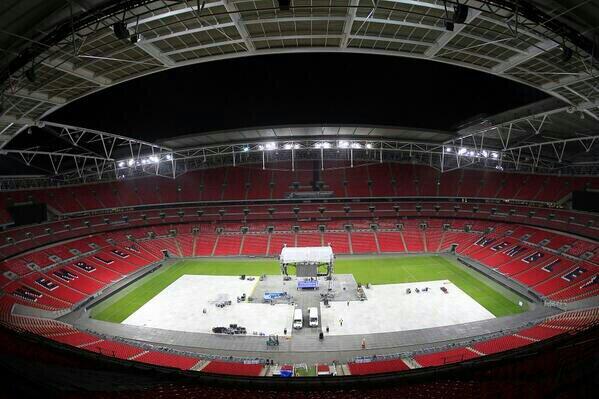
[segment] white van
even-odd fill
[[[303,316],[302,309],[298,308],[296,308],[294,312],[293,327],[295,329],[301,329],[303,326]]]
[[[309,315],[309,326],[312,327],[318,327],[319,323],[318,310],[316,307],[312,307],[308,309]]]

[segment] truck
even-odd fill
[[[298,308],[297,307],[294,311],[293,326],[294,329],[301,329],[303,326],[303,314],[302,309]]]
[[[318,327],[319,323],[318,309],[316,307],[312,307],[308,309],[309,315],[309,326],[312,327]]]

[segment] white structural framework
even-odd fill
[[[448,30],[445,23],[453,18],[453,10],[458,1],[424,0],[382,0],[314,1],[292,4],[289,10],[280,10],[276,1],[239,0],[175,1],[129,1],[120,1],[123,10],[85,15],[65,15],[76,23],[62,40],[46,43],[7,31],[2,32],[16,39],[25,40],[31,48],[41,49],[32,62],[13,70],[1,86],[4,109],[0,114],[0,148],[19,132],[72,101],[128,80],[167,69],[193,64],[255,55],[312,52],[335,52],[397,56],[446,63],[499,76],[537,88],[566,104],[569,109],[587,119],[599,121],[598,93],[596,89],[599,80],[592,46],[579,46],[568,32],[554,28],[557,20],[573,11],[565,7],[554,9],[545,19],[532,17],[540,13],[526,13],[529,2],[468,0],[459,2],[469,7],[465,21]],[[123,20],[134,40],[117,39],[112,25]],[[27,79],[26,74],[34,64],[37,79]]]
[[[318,265],[326,265],[327,269],[326,275],[329,276],[333,273],[334,255],[333,251],[330,246],[312,247],[289,247],[285,246],[282,250],[280,256],[280,264],[282,274],[287,275],[289,266],[296,266],[297,277],[316,277],[318,273]]]
[[[334,255],[331,246],[323,246],[321,247],[284,247],[281,252],[280,257],[280,261],[287,264],[292,263],[306,262],[311,263],[328,263],[333,261]]]

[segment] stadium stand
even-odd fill
[[[472,351],[467,348],[459,348],[451,350],[442,352],[414,356],[414,360],[423,367],[427,367],[436,366],[459,362],[475,358],[479,356],[476,352]]]
[[[243,376],[259,376],[262,371],[263,367],[261,364],[244,364],[228,362],[216,361],[210,361],[201,371],[207,373],[221,374]]]
[[[198,363],[198,359],[174,354],[153,351],[149,351],[136,356],[134,360],[139,362],[144,363],[167,367],[175,368],[183,370],[189,370]]]
[[[360,363],[349,363],[348,366],[350,371],[352,375],[362,375],[375,374],[395,372],[407,370],[410,368],[405,362],[400,359],[390,360],[379,361]]]

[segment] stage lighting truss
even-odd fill
[[[298,133],[307,131],[305,127],[298,128],[286,127],[284,132],[296,136],[293,140],[277,136],[240,142],[228,142],[187,147],[170,147],[105,132],[49,122],[37,127],[54,130],[54,134],[71,142],[72,148],[67,151],[46,152],[29,149],[0,149],[0,155],[16,157],[26,164],[47,171],[45,183],[38,177],[32,178],[0,177],[0,189],[46,186],[97,181],[111,181],[147,175],[175,178],[191,170],[228,166],[250,165],[294,171],[302,161],[318,161],[322,170],[327,169],[330,161],[344,161],[348,167],[387,162],[398,162],[427,165],[443,173],[462,168],[551,173],[599,174],[599,160],[595,156],[599,135],[538,142],[525,142],[511,131],[518,121],[492,126],[487,125],[477,130],[469,129],[446,141],[436,143],[405,140],[370,135],[377,130],[352,127],[315,127],[313,131],[321,134],[301,137]],[[589,153],[590,161],[577,163],[564,159],[565,149]],[[351,136],[351,132],[369,132],[368,137]],[[385,128],[380,131],[388,135],[391,129]]]

